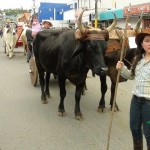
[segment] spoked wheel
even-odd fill
[[[36,65],[35,58],[36,57],[32,56],[29,62],[29,66],[30,70],[29,71],[31,82],[33,86],[36,86],[38,81],[38,71]]]

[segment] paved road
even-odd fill
[[[110,92],[108,91],[106,95],[106,103],[107,107],[105,113],[98,113],[97,109],[100,97],[100,92],[99,77],[92,78],[90,72],[87,79],[88,90],[85,96],[82,96],[81,105],[81,110],[85,119],[82,121],[78,121],[74,119],[74,93],[75,87],[71,83],[67,82],[67,95],[65,101],[65,105],[67,116],[62,118],[57,115],[59,100],[59,92],[57,84],[57,81],[52,78],[50,88],[52,97],[47,105],[41,104],[40,99],[40,87],[38,82],[37,87],[33,87],[31,84],[28,71],[30,69],[23,52],[22,48],[15,49],[15,56],[13,59],[9,60],[3,51],[2,44],[2,40],[0,39],[0,103],[0,150],[106,150],[111,111],[109,109],[109,104]],[[130,103],[132,82],[128,81],[128,82],[119,84],[117,98],[117,102],[120,108],[120,111],[115,113],[113,121],[109,150],[132,150],[132,140],[129,128],[129,107]],[[108,78],[108,82],[110,86],[110,82]]]

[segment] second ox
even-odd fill
[[[58,82],[60,90],[60,101],[59,105],[58,110],[60,117],[65,115],[64,99],[66,95],[65,80],[68,79],[76,86],[75,97],[75,109],[74,111],[76,119],[81,120],[83,117],[80,108],[80,100],[82,91],[85,81],[87,75],[88,69],[92,70],[93,74],[101,75],[106,73],[108,69],[104,61],[104,57],[105,51],[107,47],[108,34],[116,25],[116,15],[113,23],[105,30],[95,29],[87,29],[82,26],[82,15],[84,11],[83,10],[78,19],[78,30],[73,30],[61,31],[55,30],[45,31],[41,31],[37,34],[35,39],[33,43],[33,49],[36,63],[39,74],[41,89],[41,97],[42,103],[47,103],[46,95],[49,95],[49,81],[47,77],[49,73],[57,73],[58,77]],[[45,70],[47,74],[45,81],[44,74]],[[46,85],[44,84],[46,80]]]

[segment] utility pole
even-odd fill
[[[35,14],[35,0],[33,0],[33,14]]]
[[[98,11],[97,6],[98,0],[95,0],[95,28],[98,28]]]

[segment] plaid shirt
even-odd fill
[[[149,100],[150,100],[150,61],[147,62],[146,63],[144,58],[142,58],[137,65],[135,71],[135,76],[132,75],[130,69],[129,71],[125,65],[121,70],[121,74],[124,78],[133,80],[134,78],[134,82],[132,92],[133,94],[139,97],[144,97]]]

